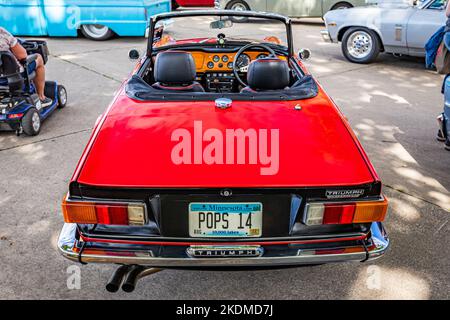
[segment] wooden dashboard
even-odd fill
[[[212,71],[219,72],[232,72],[232,64],[234,60],[236,53],[212,53],[197,51],[190,51],[195,61],[197,73],[212,72]],[[267,52],[253,51],[246,51],[245,53],[249,58],[251,62],[256,59],[262,55],[267,56],[268,54]],[[282,56],[277,56],[281,59],[286,60],[286,57]]]

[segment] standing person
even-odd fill
[[[45,83],[45,69],[44,62],[40,54],[37,59],[28,65],[28,73],[36,72],[36,76],[33,80],[36,88],[37,93],[41,102],[42,107],[46,107],[52,104],[52,100],[46,97],[44,93]],[[6,30],[0,26],[0,51],[8,51],[12,53],[15,57],[22,71],[23,69],[19,62],[27,58],[28,54],[24,47],[19,43],[19,41]]]
[[[450,151],[450,106],[447,104],[450,103],[450,74],[448,74],[444,80],[442,91],[445,100],[444,107],[444,111],[440,117],[442,122],[441,129],[438,133],[438,140],[445,142],[445,149]],[[444,40],[445,45],[450,43],[450,1],[447,2],[446,10],[447,22],[446,21]],[[446,54],[449,54],[448,50]]]

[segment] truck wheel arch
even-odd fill
[[[381,52],[383,52],[385,51],[384,46],[384,44],[381,36],[378,30],[364,26],[353,25],[349,26],[346,26],[341,28],[338,33],[338,42],[342,42],[343,37],[346,31],[351,28],[356,27],[364,28],[372,31],[377,35],[380,45]]]
[[[340,1],[336,3],[331,6],[330,10],[335,10],[342,7],[349,8],[353,8],[354,6],[350,2],[343,0],[345,1]]]

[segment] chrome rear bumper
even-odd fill
[[[84,249],[80,255],[79,244],[77,238],[77,228],[75,224],[65,224],[61,232],[58,242],[58,247],[63,256],[72,261],[86,263],[108,263],[138,265],[164,268],[187,268],[242,267],[263,267],[290,266],[355,261],[363,262],[381,257],[387,250],[389,246],[389,239],[381,223],[372,223],[369,242],[373,244],[369,247],[362,246],[349,248],[341,247],[336,250],[331,243],[327,248],[321,247],[317,249],[312,248],[304,249],[296,249],[288,251],[279,251],[275,254],[267,254],[263,251],[262,255],[258,257],[220,257],[196,258],[190,257],[187,253],[162,256],[159,250],[139,250],[125,249],[112,243],[99,250]],[[186,252],[191,247],[181,248]]]

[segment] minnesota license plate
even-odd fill
[[[256,203],[251,202],[247,203],[189,203],[189,233],[191,237],[260,237],[262,230],[262,213],[263,207],[262,203]]]

